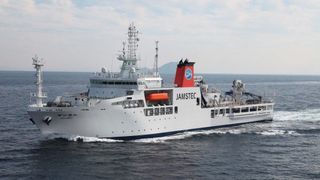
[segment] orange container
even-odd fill
[[[147,97],[147,100],[151,101],[155,101],[168,100],[169,98],[168,93],[151,93],[153,94],[149,94]]]

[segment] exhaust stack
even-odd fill
[[[174,84],[176,84],[178,88],[179,87],[194,87],[194,70],[193,65],[194,67],[195,62],[189,62],[188,59],[185,59],[184,63],[182,59],[181,59],[178,64],[177,66],[175,79]]]

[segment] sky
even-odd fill
[[[122,47],[122,41],[126,40],[126,34],[129,23],[134,22],[141,33],[138,54],[141,59],[139,63],[141,67],[152,67],[155,53],[155,41],[159,40],[159,65],[185,58],[196,62],[195,67],[196,73],[268,74],[307,74],[320,75],[320,0],[173,0],[169,1],[149,0],[124,1],[120,0],[110,0],[106,1],[92,0],[0,0],[0,70],[32,70],[32,57],[36,54],[43,59],[46,71],[81,71],[90,72],[99,71],[103,66],[108,70],[118,71],[120,63],[116,58]]]

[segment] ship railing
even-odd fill
[[[35,98],[43,98],[41,99],[47,98],[47,93],[46,92],[42,92],[42,96],[37,96],[37,94],[32,92],[32,94],[31,92],[29,97],[31,98],[29,99],[30,105],[34,99]]]
[[[272,114],[272,111],[268,110],[261,110],[263,111],[248,112],[234,113],[232,113],[228,116],[231,118],[246,117],[255,116],[264,115],[268,115]]]
[[[137,77],[142,78],[161,78],[161,76],[160,75],[156,75],[149,73],[142,73],[137,75],[139,76]]]
[[[264,99],[260,102],[263,103],[274,103],[274,100],[270,99]]]
[[[110,72],[97,72],[93,73],[94,75],[94,77],[100,77],[115,78],[119,78],[120,77],[120,73]]]
[[[78,97],[79,95],[78,94],[74,94],[66,92],[65,94],[64,92],[62,97],[65,98],[69,98]]]
[[[213,117],[218,116],[228,116],[232,118],[235,117],[246,117],[258,115],[267,115],[272,114],[273,110],[273,104],[271,103],[267,104],[263,104],[249,105],[240,105],[225,107],[216,107],[212,108],[211,112]]]
[[[47,93],[46,92],[42,92],[42,93],[41,97],[40,95],[39,98],[46,98],[47,97]],[[30,97],[38,97],[37,95],[36,93],[30,93]]]
[[[164,88],[171,88],[176,87],[172,84],[166,83],[163,83],[162,86]]]

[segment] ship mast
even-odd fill
[[[122,54],[118,56],[117,60],[123,61],[120,74],[124,78],[131,77],[131,74],[134,73],[137,68],[137,62],[138,60],[136,50],[137,52],[139,37],[138,39],[139,32],[134,24],[135,23],[131,23],[128,29],[127,49],[127,52],[125,48],[126,43],[124,41],[123,45]]]
[[[138,37],[139,31],[136,30],[136,28],[133,23],[131,23],[128,29],[128,55],[127,59],[134,60],[136,60],[136,51],[138,47],[138,43],[139,39]]]
[[[42,73],[41,68],[44,64],[43,65],[42,60],[39,59],[37,55],[34,55],[36,56],[31,59],[33,59],[33,63],[34,67],[36,70],[36,75],[35,73],[36,80],[35,85],[36,83],[37,89],[36,94],[33,94],[33,95],[36,99],[36,103],[37,107],[43,107],[42,99],[47,97],[45,95],[42,91],[42,81],[43,83],[42,77]]]

